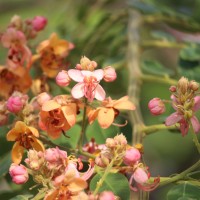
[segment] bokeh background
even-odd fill
[[[169,105],[167,111],[163,116],[153,117],[148,110],[148,101],[154,97],[159,97],[163,99],[170,99],[169,84],[165,83],[157,83],[156,77],[170,77],[177,80],[182,76],[186,76],[190,79],[200,80],[200,14],[200,0],[158,0],[137,0],[124,1],[116,0],[21,0],[0,0],[0,31],[4,31],[6,27],[13,15],[19,15],[23,19],[32,18],[38,15],[45,16],[48,20],[48,24],[45,30],[38,35],[37,39],[31,44],[33,48],[41,41],[48,38],[52,32],[56,32],[61,38],[69,40],[75,44],[75,48],[70,54],[69,58],[70,66],[73,68],[83,55],[98,62],[101,67],[111,65],[117,70],[118,78],[115,82],[103,85],[108,94],[114,98],[118,98],[127,94],[129,86],[128,78],[130,75],[127,66],[128,36],[128,23],[130,23],[129,10],[135,10],[140,13],[140,17],[143,21],[139,30],[140,36],[140,57],[136,59],[140,60],[141,71],[145,74],[152,75],[154,80],[149,80],[143,81],[140,89],[141,93],[138,97],[143,118],[146,125],[150,125],[163,123],[165,119],[173,110]],[[198,155],[189,133],[184,139],[178,131],[159,131],[145,137],[143,141],[144,149],[144,158],[145,162],[149,167],[152,176],[169,176],[182,171],[198,160]],[[28,190],[32,183],[27,183],[24,187],[13,185],[7,172],[10,160],[8,159],[10,151],[12,147],[12,143],[6,142],[5,136],[9,127],[1,127],[0,132],[0,198],[6,200],[11,198],[18,194],[33,192]],[[167,199],[167,193],[173,185],[158,189],[151,193],[149,199],[154,200]],[[131,144],[132,138],[132,128],[131,123],[127,126],[117,131],[123,132]],[[2,66],[5,61],[5,53],[2,47],[0,49],[0,63]],[[53,86],[51,89],[55,95],[61,93],[60,89]],[[125,113],[117,122],[123,122],[127,114]]]

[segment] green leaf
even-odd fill
[[[76,148],[78,141],[80,137],[81,128],[80,125],[74,125],[70,130],[65,132],[67,137],[63,136],[65,135],[60,135],[62,136],[57,139],[53,141],[55,142],[55,143],[62,146],[67,146],[72,148]]]
[[[198,200],[200,196],[200,188],[193,185],[189,184],[186,182],[183,184],[181,184],[177,185],[170,189],[170,190],[167,194],[167,200]]]
[[[18,195],[10,199],[11,200],[28,200],[32,197],[34,196],[32,195],[28,194],[30,195],[26,194],[28,195]]]
[[[115,126],[112,126],[106,129],[102,129],[98,123],[96,120],[95,122],[87,127],[86,132],[86,137],[89,142],[93,137],[98,144],[102,144],[105,143],[106,139],[110,137],[111,138],[112,138],[119,133],[119,128]]]
[[[144,72],[156,75],[164,75],[162,76],[168,75],[172,75],[172,71],[167,68],[160,63],[154,60],[145,60],[143,61],[142,62],[142,69]]]
[[[8,153],[1,159],[0,164],[0,177],[4,176],[8,171],[9,168],[12,162],[11,160],[11,156],[10,152]]]
[[[180,55],[181,59],[191,61],[199,61],[200,59],[200,47],[199,45],[195,45],[193,46],[189,46],[185,48],[184,48],[180,51]]]
[[[100,188],[101,189],[97,192],[110,191],[112,191],[115,195],[120,197],[121,200],[126,200],[130,199],[130,193],[129,184],[127,179],[124,175],[116,173],[110,173],[108,175]],[[94,191],[96,188],[98,182],[102,176],[102,174],[96,174],[93,178],[90,183],[90,190]]]

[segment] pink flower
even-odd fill
[[[56,83],[60,86],[68,86],[69,85],[71,80],[69,76],[67,71],[63,70],[61,72],[60,71],[56,77]]]
[[[160,98],[153,98],[153,99],[149,101],[148,105],[149,111],[150,109],[151,114],[155,115],[159,115],[165,112],[165,106],[163,102]]]
[[[101,101],[105,99],[105,92],[103,88],[99,85],[100,80],[102,80],[104,75],[104,73],[102,69],[97,70],[93,71],[82,70],[82,71],[74,69],[72,69],[68,71],[68,73],[69,77],[75,81],[78,82],[72,89],[71,93],[74,98],[77,99],[81,98],[85,96],[90,102],[93,101],[94,98]]]
[[[177,110],[177,111],[173,113],[169,116],[166,118],[165,125],[168,126],[175,125],[173,124],[179,123],[180,125],[180,130],[182,134],[182,136],[185,136],[188,132],[189,128],[189,124],[188,120],[185,119],[185,115]],[[196,116],[194,115],[196,111],[200,109],[200,96],[195,96],[194,99],[193,113],[190,113],[191,116],[189,116],[194,132],[197,133],[200,131],[200,124]],[[171,99],[175,102],[177,100],[174,98]],[[173,107],[176,109],[177,109],[174,105]]]
[[[129,148],[131,149],[126,150],[125,157],[124,155],[123,162],[127,165],[133,165],[138,161],[140,160],[141,156],[141,155],[138,149],[134,148]]]
[[[34,30],[36,31],[40,31],[44,29],[47,23],[47,19],[45,17],[41,16],[35,16],[32,21],[32,25]]]
[[[103,77],[104,81],[109,82],[110,82],[114,81],[117,77],[117,76],[116,72],[114,68],[110,66],[109,66],[105,68],[104,69],[104,79]]]
[[[99,197],[99,200],[115,200],[116,199],[114,194],[112,193],[114,192],[109,191],[105,191],[101,193]]]
[[[21,165],[18,165],[14,163],[12,163],[9,169],[9,173],[12,178],[12,181],[17,184],[22,184],[26,183],[29,177],[28,174],[28,172],[25,166]]]

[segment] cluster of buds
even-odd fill
[[[184,137],[188,132],[191,123],[193,129],[196,134],[200,131],[200,125],[198,120],[196,116],[195,117],[195,112],[199,110],[200,108],[200,96],[197,96],[197,92],[199,88],[199,84],[197,82],[193,81],[188,81],[188,79],[184,77],[182,77],[178,82],[177,86],[172,86],[171,85],[170,90],[172,93],[171,97],[172,101],[172,107],[177,111],[173,113],[168,117],[167,118],[165,122],[166,126],[169,126],[174,124],[179,123],[180,127],[180,131]]]

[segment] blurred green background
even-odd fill
[[[98,62],[100,67],[111,65],[117,69],[118,78],[115,82],[108,84],[103,84],[104,88],[113,99],[121,97],[127,94],[129,85],[127,77],[130,75],[127,66],[127,47],[129,42],[127,36],[129,17],[128,9],[136,9],[141,13],[141,17],[144,21],[140,28],[141,46],[141,55],[140,60],[143,73],[161,77],[170,76],[175,79],[179,78],[183,75],[191,79],[200,80],[200,55],[198,33],[200,30],[199,0],[181,0],[177,1],[171,0],[162,0],[158,1],[154,0],[137,1],[103,0],[29,0],[0,0],[0,31],[4,31],[6,27],[13,15],[18,15],[25,19],[40,15],[45,16],[48,20],[48,24],[46,28],[33,42],[33,47],[43,40],[48,38],[52,32],[58,33],[61,38],[69,40],[75,44],[75,49],[71,52],[69,57],[70,67],[74,67],[83,55]],[[199,156],[189,134],[183,138],[179,132],[175,131],[159,131],[144,138],[144,153],[145,162],[149,167],[152,176],[168,176],[182,171],[198,160]],[[163,123],[167,115],[174,111],[170,106],[164,116],[152,117],[148,110],[148,103],[151,98],[155,97],[159,97],[163,99],[170,99],[170,93],[168,89],[170,85],[166,84],[159,84],[155,82],[143,82],[141,89],[140,103],[145,124],[148,125]],[[18,194],[27,193],[31,183],[25,184],[25,189],[11,183],[9,175],[1,176],[7,172],[9,160],[6,161],[5,154],[10,152],[12,144],[5,141],[5,136],[9,127],[0,128],[0,164],[1,168],[0,191],[0,198],[6,200],[11,198]],[[158,189],[150,194],[150,199],[155,200],[166,199],[166,195],[171,186]],[[174,29],[194,36],[195,41],[183,41],[179,35],[172,33]],[[126,135],[130,142],[132,138],[132,128],[130,124],[120,130]],[[161,41],[173,45],[171,46],[159,46],[148,44],[148,41]],[[1,52],[0,57],[2,66],[5,61],[5,54],[0,48]],[[148,16],[155,16],[153,23],[148,21]],[[180,48],[174,44],[185,44]],[[55,94],[60,92],[58,89]]]

